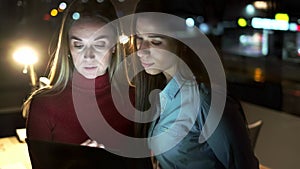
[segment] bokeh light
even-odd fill
[[[193,18],[187,18],[186,21],[186,25],[189,27],[193,27],[195,24],[195,22]]]
[[[123,34],[124,35],[119,36],[119,41],[121,44],[125,44],[129,41],[129,37]]]
[[[249,15],[253,15],[255,13],[255,9],[253,5],[252,4],[248,4],[246,7],[246,13]]]
[[[265,1],[255,1],[253,4],[256,9],[268,9],[268,3]]]
[[[65,2],[61,2],[59,5],[59,9],[63,11],[64,10],[67,8],[67,4]]]
[[[262,69],[258,67],[254,69],[253,80],[256,82],[264,82],[264,73]]]
[[[50,11],[50,15],[54,17],[58,15],[58,10],[57,9],[53,9]]]
[[[201,23],[199,26],[200,31],[204,33],[204,34],[208,34],[210,30],[210,29],[209,25],[205,23]]]
[[[288,23],[289,19],[289,15],[285,13],[276,13],[275,16],[275,20],[278,20],[287,21]]]
[[[75,12],[72,14],[72,18],[75,20],[78,20],[80,17],[80,13],[79,12]]]
[[[204,17],[203,16],[199,16],[195,19],[200,23],[204,22]]]
[[[241,27],[246,27],[247,26],[247,22],[246,19],[242,18],[239,18],[238,21],[238,25]]]
[[[48,21],[51,19],[50,13],[49,15],[48,13],[43,16],[43,20]]]
[[[289,30],[292,31],[297,31],[298,26],[297,25],[296,23],[289,23]]]

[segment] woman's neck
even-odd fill
[[[177,64],[173,66],[167,70],[166,70],[162,73],[165,75],[167,82],[168,83],[174,76],[177,72],[178,71],[178,67]]]
[[[90,89],[94,90],[96,89],[100,89],[108,85],[109,85],[109,75],[107,71],[105,74],[104,74],[95,78],[96,79],[88,79],[84,77],[84,76],[77,72],[74,72],[72,80],[72,85],[76,85],[74,86],[84,89],[90,90]]]

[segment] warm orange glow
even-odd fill
[[[268,3],[265,1],[255,1],[253,4],[256,9],[268,9]]]
[[[37,62],[38,59],[37,54],[32,48],[28,47],[24,46],[26,47],[22,47],[18,49],[14,52],[13,57],[15,60],[16,61],[24,65],[31,65]]]
[[[263,76],[264,73],[262,69],[260,68],[255,68],[254,72],[254,76],[253,77],[255,82],[264,82],[264,74]]]

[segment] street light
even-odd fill
[[[26,74],[27,74],[28,71],[27,70],[29,66],[29,74],[31,81],[31,85],[34,87],[36,87],[37,83],[37,76],[34,69],[33,65],[38,61],[37,53],[31,48],[26,46],[18,48],[13,54],[13,57],[15,61],[24,65],[23,73]]]

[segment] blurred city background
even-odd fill
[[[239,98],[246,101],[278,110],[282,110],[288,113],[299,115],[300,113],[299,103],[300,93],[299,89],[300,73],[299,67],[300,61],[300,1],[294,0],[288,0],[284,1],[276,0],[258,1],[248,0],[172,0],[169,5],[182,16],[189,20],[189,23],[197,27],[208,36],[218,51],[223,62],[227,75],[230,91]],[[24,99],[31,89],[30,82],[30,67],[28,66],[28,74],[22,73],[24,71],[24,65],[17,63],[13,58],[14,52],[19,48],[25,45],[34,49],[37,55],[37,61],[34,65],[34,69],[38,77],[44,75],[46,64],[49,58],[48,51],[48,46],[54,32],[60,23],[64,7],[71,1],[51,0],[2,0],[0,3],[0,18],[1,22],[0,29],[0,53],[1,57],[0,74],[1,79],[0,88],[0,112],[12,110],[20,107]],[[119,13],[126,13],[126,7],[123,7]],[[118,2],[126,4],[126,0],[114,0]]]

